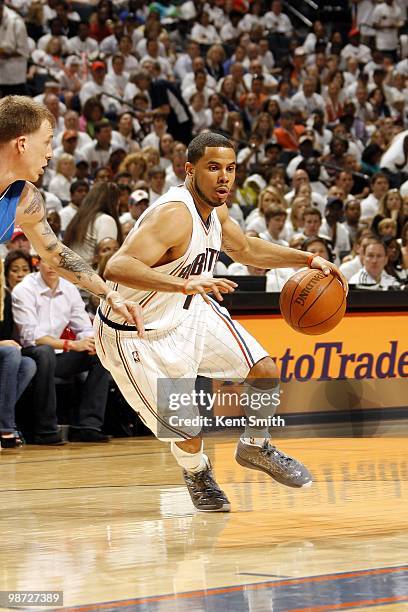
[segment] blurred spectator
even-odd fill
[[[351,245],[355,242],[357,233],[359,228],[359,222],[361,214],[361,208],[360,201],[356,199],[351,199],[345,203],[344,210],[344,215],[345,219],[342,224],[348,232]]]
[[[248,215],[245,221],[245,226],[246,232],[252,231],[257,235],[266,231],[265,212],[268,207],[272,205],[277,205],[286,208],[282,197],[278,191],[272,187],[267,187],[259,193],[257,208]]]
[[[378,211],[380,201],[389,188],[389,181],[386,175],[382,173],[377,173],[372,176],[370,183],[371,193],[361,201],[361,220],[370,219],[376,215]]]
[[[67,226],[64,236],[64,243],[75,251],[86,261],[91,265],[93,260],[95,250],[97,246],[104,238],[111,238],[117,240],[122,244],[122,234],[117,212],[117,204],[119,196],[119,191],[115,184],[107,182],[100,182],[92,188],[83,200],[81,205],[76,214]]]
[[[288,242],[279,237],[284,227],[287,215],[287,210],[283,206],[271,205],[266,210],[264,215],[266,227],[266,231],[260,233],[259,238],[266,240],[269,242],[283,246],[288,246]]]
[[[363,265],[362,269],[351,277],[349,281],[350,285],[355,285],[360,288],[379,290],[385,291],[391,287],[397,288],[401,288],[400,284],[396,279],[385,272],[385,267],[388,262],[387,254],[385,245],[382,241],[372,239],[363,249],[362,261]]]
[[[30,433],[35,444],[63,444],[57,421],[56,402],[55,376],[65,378],[88,370],[88,376],[84,385],[81,401],[74,411],[69,436],[71,441],[92,442],[108,442],[110,437],[101,434],[109,384],[109,376],[100,363],[95,353],[95,349],[92,326],[77,288],[64,279],[60,279],[54,270],[41,261],[39,271],[26,277],[12,292],[13,314],[23,348],[23,354],[32,358],[36,362],[37,372],[33,382],[34,388],[32,408],[34,419],[34,431]],[[76,334],[76,340],[62,340],[61,335],[67,326]]]
[[[36,371],[35,362],[28,357],[22,355],[21,346],[13,339],[13,330],[14,324],[11,305],[11,292],[14,288],[25,276],[31,272],[31,259],[22,251],[12,251],[5,259],[3,276],[3,263],[0,259],[0,386],[1,390],[0,399],[0,442],[1,448],[19,448],[23,443],[23,439],[17,428],[15,417],[15,407],[18,400],[34,376]]]
[[[401,246],[396,238],[392,236],[387,236],[383,238],[386,249],[387,259],[387,263],[385,267],[385,272],[394,278],[403,285],[405,285],[407,278],[407,270],[403,268],[403,260]]]
[[[68,225],[77,212],[89,190],[89,184],[85,181],[81,180],[77,180],[70,184],[70,200],[67,206],[66,206],[60,211],[61,231],[63,235]]]
[[[23,20],[17,13],[6,6],[4,0],[0,0],[0,39],[1,43],[0,52],[0,90],[1,96],[12,95],[26,95],[27,66],[27,62],[29,55],[29,48],[26,27]]]
[[[344,211],[343,202],[337,198],[329,198],[326,205],[325,214],[325,218],[322,223],[320,232],[323,236],[327,236],[333,245],[333,249],[336,255],[336,262],[340,263],[343,257],[349,253],[351,249],[351,246],[349,234],[347,230],[340,222],[343,217]]]
[[[128,206],[129,210],[121,215],[119,220],[122,225],[132,220],[133,222],[137,221],[143,212],[148,208],[149,204],[149,194],[143,190],[139,189],[131,193],[129,200]]]
[[[31,246],[29,241],[22,230],[19,226],[15,226],[13,233],[10,240],[7,244],[7,248],[9,252],[16,251],[21,251],[29,255],[30,253]]]
[[[148,182],[149,186],[149,203],[152,204],[164,193],[164,190],[166,174],[164,170],[159,166],[154,166],[148,170],[147,177]]]
[[[322,216],[318,208],[311,207],[307,207],[304,211],[303,231],[302,233],[305,238],[310,238],[318,236],[320,232],[320,228],[322,223]]]
[[[76,169],[74,156],[64,152],[59,158],[56,164],[56,174],[51,180],[49,186],[50,191],[54,193],[61,201],[64,207],[70,200],[70,187],[74,178]]]

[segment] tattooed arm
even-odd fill
[[[136,325],[141,332],[143,332],[143,326],[140,307],[132,302],[124,301],[121,295],[115,291],[111,291],[101,277],[78,255],[66,246],[56,237],[47,221],[45,203],[38,189],[27,181],[16,211],[16,223],[20,226],[38,254],[47,264],[55,269],[59,275],[86,290],[101,299],[107,300],[112,309],[129,323]]]

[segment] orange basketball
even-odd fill
[[[338,278],[332,274],[327,276],[320,270],[312,269],[298,271],[285,283],[280,296],[280,310],[286,322],[296,331],[309,335],[323,334],[331,330],[340,322],[344,315],[346,307],[346,298],[343,286]]]

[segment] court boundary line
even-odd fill
[[[296,584],[318,583],[356,577],[392,574],[408,570],[408,565],[392,566],[382,568],[375,568],[368,570],[358,570],[346,572],[338,572],[313,576],[244,584],[189,591],[178,593],[172,593],[105,602],[100,602],[83,605],[53,609],[55,612],[62,610],[69,610],[77,612],[88,612],[92,610],[110,608],[121,608],[164,601],[176,601],[182,599],[191,599],[195,597],[205,597],[246,590],[257,590],[282,586],[288,586]],[[368,605],[364,602],[371,601],[371,605],[379,605],[383,603],[394,603],[408,601],[408,595],[390,598],[373,600],[367,600],[359,602],[346,602],[342,604],[330,604],[320,607],[314,607],[312,612],[322,612],[339,609],[343,609]],[[294,608],[289,612],[309,612],[310,608]]]

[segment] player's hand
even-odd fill
[[[69,350],[76,352],[86,352],[91,355],[94,355],[96,352],[95,345],[95,341],[93,337],[89,337],[79,340],[73,340],[69,341]]]
[[[210,303],[210,300],[206,294],[209,293],[213,293],[218,301],[223,301],[222,294],[233,292],[237,286],[237,284],[229,279],[219,278],[193,277],[184,283],[183,292],[187,295],[191,295],[200,294],[207,303]]]
[[[312,261],[310,267],[314,269],[318,269],[322,270],[325,275],[329,275],[331,273],[338,277],[343,286],[345,292],[347,297],[348,291],[348,281],[336,265],[319,256],[315,256]]]
[[[145,337],[145,333],[142,310],[140,306],[134,302],[126,300],[116,291],[111,291],[106,295],[106,300],[114,312],[125,319],[127,323],[136,326],[140,337]]]

